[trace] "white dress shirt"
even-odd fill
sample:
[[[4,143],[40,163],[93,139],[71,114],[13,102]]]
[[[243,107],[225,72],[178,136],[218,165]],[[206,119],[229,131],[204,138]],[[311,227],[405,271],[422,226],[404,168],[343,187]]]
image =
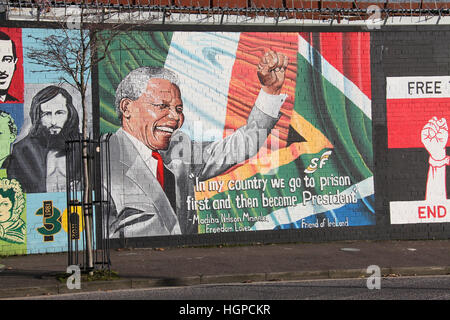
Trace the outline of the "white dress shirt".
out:
[[[138,139],[133,136],[129,133],[124,130],[124,132],[127,136],[132,142],[135,147],[149,169],[154,176],[157,177],[157,168],[158,162],[152,155],[152,150],[149,148],[143,143]]]

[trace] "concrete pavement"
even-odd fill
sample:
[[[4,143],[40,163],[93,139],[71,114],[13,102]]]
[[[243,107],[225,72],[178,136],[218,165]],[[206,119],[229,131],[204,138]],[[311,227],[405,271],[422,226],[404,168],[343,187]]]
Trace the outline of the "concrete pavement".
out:
[[[263,244],[232,246],[131,249],[111,250],[111,269],[119,273],[120,279],[111,281],[81,282],[81,289],[68,289],[65,283],[59,282],[54,275],[66,272],[67,265],[67,253],[41,254],[22,256],[0,257],[0,298],[33,296],[47,294],[56,294],[80,291],[105,290],[223,283],[338,278],[368,277],[367,266],[378,265],[383,276],[438,275],[450,274],[450,240],[425,240],[423,241],[352,241],[317,243]]]

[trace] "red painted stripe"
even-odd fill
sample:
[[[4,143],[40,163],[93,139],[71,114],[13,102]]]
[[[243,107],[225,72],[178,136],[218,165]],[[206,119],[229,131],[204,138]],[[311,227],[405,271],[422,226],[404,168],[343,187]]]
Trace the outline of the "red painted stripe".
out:
[[[354,83],[363,93],[371,99],[371,84],[370,61],[370,33],[320,33],[320,48],[316,48],[328,62],[332,65],[348,79]]]
[[[344,61],[343,65],[344,67],[344,75],[356,85],[371,100],[371,74],[370,51],[370,33],[362,33],[344,33],[343,40],[343,52],[345,53],[343,57]]]
[[[387,108],[388,145],[388,148],[422,148],[424,147],[421,141],[421,131],[428,120],[435,116],[439,119],[444,118],[450,122],[450,98],[422,98],[420,99],[388,99],[386,104]],[[450,147],[450,138],[446,146]]]
[[[336,68],[342,74],[351,81],[366,95],[371,99],[371,84],[370,61],[370,33],[366,33],[362,32],[358,33],[354,32],[346,33],[318,33],[318,41],[314,41],[313,33],[308,33],[302,32],[298,34],[307,41],[316,50],[321,54],[323,58]]]

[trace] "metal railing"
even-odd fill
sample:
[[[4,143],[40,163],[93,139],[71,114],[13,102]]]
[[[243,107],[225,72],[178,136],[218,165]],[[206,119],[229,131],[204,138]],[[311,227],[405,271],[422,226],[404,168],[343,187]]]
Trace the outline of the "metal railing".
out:
[[[78,265],[82,271],[91,271],[98,268],[110,270],[111,265],[108,222],[109,224],[109,195],[110,191],[109,156],[109,137],[93,140],[74,139],[66,141],[66,172],[67,194],[68,248],[68,265]],[[83,165],[88,165],[88,177],[83,174]],[[87,150],[87,157],[83,157],[83,147]],[[89,242],[89,235],[92,240],[91,246]]]

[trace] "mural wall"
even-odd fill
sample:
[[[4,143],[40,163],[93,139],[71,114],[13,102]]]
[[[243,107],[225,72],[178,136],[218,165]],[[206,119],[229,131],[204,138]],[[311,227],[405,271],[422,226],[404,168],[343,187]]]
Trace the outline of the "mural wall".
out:
[[[99,67],[100,132],[110,133],[112,182],[111,194],[115,210],[110,221],[110,238],[126,238],[162,235],[214,233],[269,230],[360,226],[375,225],[371,104],[370,33],[248,33],[204,32],[139,32],[130,32],[116,40],[108,56]]]
[[[391,224],[433,224],[450,222],[450,197],[448,193],[450,182],[446,168],[450,163],[447,150],[450,145],[448,137],[448,122],[450,118],[450,79],[447,67],[450,55],[450,49],[441,45],[448,37],[448,33],[443,32],[437,37],[430,37],[428,33],[421,33],[407,40],[408,46],[418,48],[421,44],[422,50],[405,50],[402,55],[398,55],[398,50],[404,50],[405,41],[395,41],[389,37],[383,40],[390,50],[384,53],[384,64],[397,64],[394,68],[385,71],[387,139],[387,147],[386,158],[390,167],[386,173],[390,181],[387,194],[389,198],[390,220]],[[409,67],[417,61],[422,61],[422,65],[415,68]]]
[[[64,218],[66,207],[66,174],[65,139],[72,137],[80,132],[81,110],[79,94],[69,83],[62,83],[61,74],[49,72],[29,58],[29,51],[39,45],[35,38],[45,39],[59,32],[51,29],[0,28],[1,67],[0,72],[0,131],[1,135],[0,206],[0,254],[19,254],[63,251],[67,250],[67,223]]]
[[[143,241],[147,239],[204,239],[197,234],[231,235],[246,231],[250,238],[260,234],[317,234],[316,238],[333,233],[340,239],[357,237],[361,239],[395,237],[394,230],[404,237],[419,237],[415,228],[422,227],[422,236],[429,239],[434,225],[442,236],[449,219],[448,131],[450,92],[449,47],[444,44],[450,33],[414,32],[170,32],[130,31],[115,38],[106,57],[97,67],[93,93],[88,89],[89,127],[96,136],[110,135],[111,164],[111,211],[108,228],[110,238]],[[82,119],[79,93],[68,83],[62,83],[62,73],[50,72],[30,58],[30,52],[41,47],[36,38],[45,40],[62,30],[2,27],[0,34],[0,255],[67,251],[66,186],[66,159],[64,140],[80,132]],[[155,237],[164,235],[186,235],[194,237]],[[66,35],[69,42],[77,34]]]

